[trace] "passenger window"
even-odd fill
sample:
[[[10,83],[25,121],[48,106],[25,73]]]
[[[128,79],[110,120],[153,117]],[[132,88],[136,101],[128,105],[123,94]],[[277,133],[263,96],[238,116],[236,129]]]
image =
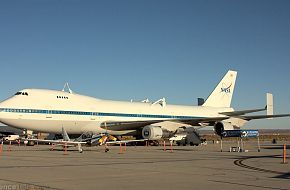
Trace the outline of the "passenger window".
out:
[[[57,96],[57,98],[66,99],[68,99],[68,97],[64,96]]]

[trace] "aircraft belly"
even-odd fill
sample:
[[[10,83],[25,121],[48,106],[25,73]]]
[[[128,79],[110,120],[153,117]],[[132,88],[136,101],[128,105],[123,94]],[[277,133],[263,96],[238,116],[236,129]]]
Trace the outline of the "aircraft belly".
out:
[[[34,131],[39,131],[51,133],[61,133],[62,129],[63,126],[69,134],[81,134],[82,132],[82,127],[84,127],[88,125],[92,121],[78,121],[58,120],[51,120],[31,119],[2,119],[1,122],[7,125],[17,128],[26,129]]]

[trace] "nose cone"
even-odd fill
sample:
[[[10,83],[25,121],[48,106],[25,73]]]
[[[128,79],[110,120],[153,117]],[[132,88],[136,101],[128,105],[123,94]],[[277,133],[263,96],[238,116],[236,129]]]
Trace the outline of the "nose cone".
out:
[[[2,123],[3,114],[4,110],[1,106],[0,104],[0,122]]]
[[[0,105],[0,122],[2,122],[1,119],[3,118],[3,114],[5,110],[4,111],[3,102],[1,102]]]
[[[2,101],[0,104],[0,122],[3,123],[3,121],[7,116],[7,111],[8,109],[6,108],[9,108],[7,104],[7,101],[9,100],[4,100],[6,101]]]

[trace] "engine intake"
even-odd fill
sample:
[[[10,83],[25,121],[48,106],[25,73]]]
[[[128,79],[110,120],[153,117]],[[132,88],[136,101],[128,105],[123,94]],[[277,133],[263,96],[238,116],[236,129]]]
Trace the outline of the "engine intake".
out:
[[[224,122],[220,121],[222,122],[217,122],[214,126],[215,133],[220,136],[223,136],[223,132],[226,130],[234,130],[235,128],[231,123],[227,122]]]
[[[163,130],[161,127],[157,126],[147,125],[149,126],[145,126],[142,130],[142,137],[145,139],[154,140],[158,140],[162,138],[166,138],[170,137],[170,132],[166,131],[168,130]]]

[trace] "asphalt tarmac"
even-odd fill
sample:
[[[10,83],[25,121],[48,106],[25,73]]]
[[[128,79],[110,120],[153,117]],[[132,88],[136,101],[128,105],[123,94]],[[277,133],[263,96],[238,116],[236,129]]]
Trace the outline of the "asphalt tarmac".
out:
[[[273,145],[269,143],[265,143],[261,142],[261,151],[258,153],[256,143],[252,143],[247,142],[243,145],[246,152],[229,152],[229,148],[238,144],[231,142],[223,142],[223,152],[220,151],[220,144],[214,144],[210,143],[205,146],[194,147],[188,146],[173,146],[172,153],[168,145],[166,151],[163,150],[163,146],[150,146],[146,147],[142,146],[127,146],[125,151],[123,145],[121,153],[119,146],[111,146],[109,152],[105,153],[105,147],[84,147],[84,153],[79,153],[76,148],[71,148],[65,153],[61,148],[53,151],[49,151],[50,146],[46,145],[41,145],[30,147],[22,145],[12,145],[9,149],[9,145],[4,145],[0,154],[0,190],[61,189],[116,189],[125,190],[136,189],[140,190],[157,189],[207,189],[228,189],[232,190],[241,189],[274,189],[283,190],[290,189],[290,164],[281,164],[283,149],[282,143]],[[290,149],[287,149],[289,157]]]

